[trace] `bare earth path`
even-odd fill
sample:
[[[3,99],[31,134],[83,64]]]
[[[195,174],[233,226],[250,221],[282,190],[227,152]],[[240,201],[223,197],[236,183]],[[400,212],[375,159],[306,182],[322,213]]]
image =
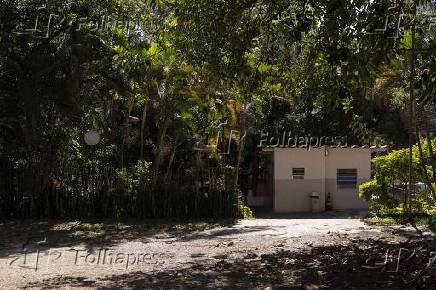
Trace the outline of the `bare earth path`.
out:
[[[233,225],[224,225],[212,228],[195,226],[188,228],[175,224],[163,226],[137,223],[111,223],[85,226],[81,223],[48,221],[36,223],[26,222],[5,222],[0,225],[2,238],[0,252],[0,289],[32,288],[37,289],[68,289],[72,288],[87,289],[130,289],[229,288],[264,289],[268,287],[289,289],[347,288],[347,279],[355,284],[366,268],[361,266],[374,266],[376,261],[371,261],[371,255],[377,255],[377,245],[385,245],[399,248],[400,243],[408,243],[416,236],[408,229],[371,228],[361,221],[362,213],[330,213],[332,214],[280,216],[240,221]],[[334,262],[342,267],[349,266],[356,271],[356,277],[352,275],[341,282],[335,281],[337,274],[329,272]],[[395,278],[382,280],[377,288],[395,289]],[[349,254],[346,259],[338,256]],[[380,269],[374,269],[375,273],[380,273]],[[357,252],[360,258],[353,258]]]

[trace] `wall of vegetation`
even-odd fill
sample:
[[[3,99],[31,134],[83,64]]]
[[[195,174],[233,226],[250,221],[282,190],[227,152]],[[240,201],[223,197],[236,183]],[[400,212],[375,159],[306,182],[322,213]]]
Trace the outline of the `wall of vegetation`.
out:
[[[244,215],[243,201],[248,188],[255,186],[259,131],[264,130],[276,136],[287,130],[301,135],[326,136],[347,136],[350,144],[391,144],[399,148],[407,144],[407,105],[410,75],[409,56],[410,38],[407,33],[396,39],[383,34],[366,34],[385,21],[387,14],[396,23],[401,11],[412,11],[411,1],[402,1],[396,9],[388,9],[396,1],[337,0],[279,1],[243,0],[105,0],[101,1],[41,0],[0,0],[0,215],[4,217],[121,217],[132,216],[155,217],[236,217]],[[425,33],[423,22],[418,33],[423,49],[416,58],[416,92],[430,103],[435,81],[434,37]],[[230,155],[220,155],[217,137],[221,130],[221,137],[231,139]],[[96,130],[102,138],[95,147],[85,144],[83,135],[90,130]],[[240,131],[240,135],[230,135],[231,130]]]

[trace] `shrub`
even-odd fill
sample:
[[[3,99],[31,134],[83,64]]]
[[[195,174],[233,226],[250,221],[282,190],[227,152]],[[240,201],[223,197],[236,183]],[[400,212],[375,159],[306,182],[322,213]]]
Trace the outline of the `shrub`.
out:
[[[372,180],[359,186],[359,196],[363,199],[368,202],[371,212],[378,215],[382,214],[386,214],[389,212],[393,213],[399,205],[398,201],[390,197],[387,193],[387,186],[383,185],[384,184],[379,184],[377,180]]]
[[[372,213],[379,215],[394,215],[404,213],[405,209],[401,207],[403,203],[406,187],[409,182],[409,149],[401,149],[390,152],[388,155],[377,157],[373,159],[374,172],[374,179],[359,186],[359,196],[368,202]],[[427,161],[430,156],[429,150],[427,142],[421,142],[422,152],[421,156],[418,145],[414,145],[412,151],[412,170],[413,174],[412,179],[414,183],[423,183],[434,187],[434,184],[428,184],[428,180],[433,176],[432,167],[428,165],[423,166],[421,158]],[[431,191],[429,190],[411,195],[410,202],[411,213],[418,214],[422,213],[427,214],[432,210],[432,206],[435,202],[432,198]],[[436,151],[435,143],[433,143],[434,151]]]
[[[248,207],[244,205],[241,205],[239,209],[241,216],[245,219],[250,219],[254,217],[252,210]]]

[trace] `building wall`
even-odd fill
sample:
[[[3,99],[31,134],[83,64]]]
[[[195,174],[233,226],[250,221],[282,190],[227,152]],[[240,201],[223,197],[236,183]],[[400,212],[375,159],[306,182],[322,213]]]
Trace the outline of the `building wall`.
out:
[[[360,209],[366,207],[365,203],[358,197],[358,185],[370,179],[370,149],[354,148],[329,148],[321,147],[308,150],[303,148],[275,148],[274,153],[274,211],[279,213],[292,212],[302,212],[311,210],[311,203],[310,194],[317,191],[320,195],[320,201],[321,210],[325,210],[325,202],[328,192],[331,193],[333,209]],[[352,169],[356,168],[358,176],[358,183],[355,189],[343,189],[337,188],[336,181],[337,169]],[[305,176],[303,180],[292,180],[292,168],[305,168]]]
[[[310,196],[312,192],[318,192],[320,196],[321,209],[324,210],[325,200],[324,175],[325,177],[325,152],[324,148],[313,148],[309,151],[303,148],[278,148],[274,150],[274,172],[275,176],[274,183],[274,211],[279,213],[292,212],[302,212],[311,210],[311,201]],[[305,176],[303,180],[292,180],[292,168],[305,168]]]
[[[358,195],[358,189],[359,185],[369,180],[371,176],[371,150],[368,148],[326,148],[326,196],[329,191],[331,193],[333,209],[361,209],[367,207],[363,200],[360,199]],[[337,187],[336,179],[337,169],[353,169],[357,169],[357,185],[355,189],[348,188],[346,189],[342,189]]]

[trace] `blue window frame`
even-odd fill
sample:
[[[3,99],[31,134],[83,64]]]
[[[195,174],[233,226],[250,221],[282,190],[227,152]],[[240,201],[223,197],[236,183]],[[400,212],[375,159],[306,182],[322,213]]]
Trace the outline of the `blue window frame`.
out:
[[[357,169],[337,169],[337,187],[340,188],[356,188],[357,186]]]

